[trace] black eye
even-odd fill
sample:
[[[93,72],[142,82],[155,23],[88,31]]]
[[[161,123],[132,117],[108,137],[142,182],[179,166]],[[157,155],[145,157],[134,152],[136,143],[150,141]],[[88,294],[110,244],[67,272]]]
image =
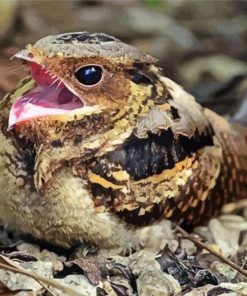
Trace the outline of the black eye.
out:
[[[87,86],[91,86],[97,84],[102,78],[103,73],[102,67],[95,65],[88,65],[78,69],[75,74],[75,76],[78,82]]]

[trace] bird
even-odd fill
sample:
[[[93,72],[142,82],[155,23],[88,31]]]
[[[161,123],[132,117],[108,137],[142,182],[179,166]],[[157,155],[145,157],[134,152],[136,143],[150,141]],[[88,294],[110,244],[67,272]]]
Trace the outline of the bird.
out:
[[[103,249],[120,248],[126,251],[137,244],[135,230],[168,219],[184,225],[197,225],[218,214],[224,204],[246,197],[247,169],[246,128],[235,124],[198,104],[193,96],[187,92],[178,84],[165,76],[156,59],[138,49],[104,33],[72,32],[45,37],[15,54],[14,58],[18,58],[28,65],[31,74],[20,82],[17,88],[3,98],[0,103],[0,215],[5,224],[18,229],[35,237],[67,248],[81,242],[90,242]]]

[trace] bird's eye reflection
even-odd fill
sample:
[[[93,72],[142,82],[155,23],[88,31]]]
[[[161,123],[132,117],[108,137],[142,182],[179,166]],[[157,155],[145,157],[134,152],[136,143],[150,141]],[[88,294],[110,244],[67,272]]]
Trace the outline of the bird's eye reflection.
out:
[[[79,83],[84,85],[87,86],[92,86],[100,82],[102,78],[103,74],[103,70],[101,66],[95,65],[86,65],[76,70],[75,75],[76,78]]]

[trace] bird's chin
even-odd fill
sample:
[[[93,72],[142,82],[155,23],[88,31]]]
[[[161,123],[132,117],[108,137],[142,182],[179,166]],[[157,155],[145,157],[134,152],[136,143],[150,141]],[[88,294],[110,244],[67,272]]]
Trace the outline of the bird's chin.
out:
[[[44,68],[39,65],[35,63],[31,63],[31,70],[32,78],[37,82],[37,87],[36,87],[16,100],[11,109],[9,117],[9,127],[29,121],[34,119],[51,116],[52,115],[61,115],[85,106],[85,103],[64,84],[61,79],[52,74]]]

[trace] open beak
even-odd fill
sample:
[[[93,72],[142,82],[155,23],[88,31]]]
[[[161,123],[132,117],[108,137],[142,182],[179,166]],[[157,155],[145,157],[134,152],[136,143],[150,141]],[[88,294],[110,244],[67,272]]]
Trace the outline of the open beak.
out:
[[[62,79],[53,74],[43,66],[32,61],[31,62],[31,58],[24,58],[30,65],[32,78],[37,82],[37,86],[27,93],[18,98],[11,108],[9,118],[9,128],[15,125],[38,118],[46,117],[52,115],[60,115],[76,109],[81,108],[85,105],[83,101],[67,86],[65,84]],[[17,53],[16,57],[20,57]]]

